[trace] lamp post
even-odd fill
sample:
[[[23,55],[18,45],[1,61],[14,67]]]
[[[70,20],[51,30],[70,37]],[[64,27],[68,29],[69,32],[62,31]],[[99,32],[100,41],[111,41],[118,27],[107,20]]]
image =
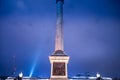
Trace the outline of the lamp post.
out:
[[[18,78],[18,80],[22,80],[23,76],[23,73],[21,73],[23,72],[19,73]]]

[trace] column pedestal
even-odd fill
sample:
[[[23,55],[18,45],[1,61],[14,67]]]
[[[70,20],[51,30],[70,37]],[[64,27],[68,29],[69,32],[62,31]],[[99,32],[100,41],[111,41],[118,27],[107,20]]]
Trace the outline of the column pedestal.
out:
[[[51,65],[51,75],[50,80],[68,80],[68,78],[67,65],[69,60],[69,56],[57,56],[51,55],[53,56],[49,56],[49,58]]]

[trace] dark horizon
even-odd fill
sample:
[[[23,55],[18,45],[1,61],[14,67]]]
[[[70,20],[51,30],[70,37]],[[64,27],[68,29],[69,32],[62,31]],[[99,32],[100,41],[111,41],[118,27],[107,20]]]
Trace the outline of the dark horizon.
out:
[[[118,0],[73,0],[65,0],[64,3],[64,12],[63,10],[64,18],[64,49],[66,54],[70,56],[70,60],[68,64],[68,76],[73,76],[79,73],[84,75],[88,71],[91,75],[96,76],[97,71],[98,72],[102,75],[100,76],[116,77],[120,77],[120,5],[120,1]],[[16,70],[16,75],[18,75],[21,71],[26,76],[39,76],[46,77],[50,76],[50,64],[48,56],[49,56],[54,52],[55,44],[56,19],[56,0],[34,0],[36,1],[30,0],[0,0],[0,75],[11,75],[13,71],[13,67],[15,66]]]

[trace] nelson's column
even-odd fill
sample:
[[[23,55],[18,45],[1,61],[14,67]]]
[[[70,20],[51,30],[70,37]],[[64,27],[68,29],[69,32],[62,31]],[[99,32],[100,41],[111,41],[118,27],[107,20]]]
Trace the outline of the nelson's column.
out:
[[[56,32],[55,45],[55,49],[54,53],[50,56],[49,55],[49,59],[51,64],[51,73],[50,80],[68,80],[67,65],[69,60],[69,56],[67,56],[64,52],[63,37],[63,8],[64,0],[56,0],[56,9],[57,17],[56,28]]]

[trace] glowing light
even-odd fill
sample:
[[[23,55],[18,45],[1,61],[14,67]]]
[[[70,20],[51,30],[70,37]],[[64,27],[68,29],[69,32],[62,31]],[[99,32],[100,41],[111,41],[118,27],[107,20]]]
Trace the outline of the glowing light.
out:
[[[32,66],[29,76],[30,77],[32,77],[33,74],[36,66],[37,64],[38,59],[39,55],[36,55],[35,59]]]
[[[32,67],[29,77],[32,77],[35,67],[36,66]]]
[[[34,71],[36,66],[37,60],[35,60],[31,69],[29,77],[32,77]]]
[[[96,77],[89,77],[89,79],[96,79]]]
[[[21,72],[19,75],[20,79],[21,78],[23,77],[23,73]]]
[[[96,77],[100,77],[100,74],[98,73],[97,72]]]

